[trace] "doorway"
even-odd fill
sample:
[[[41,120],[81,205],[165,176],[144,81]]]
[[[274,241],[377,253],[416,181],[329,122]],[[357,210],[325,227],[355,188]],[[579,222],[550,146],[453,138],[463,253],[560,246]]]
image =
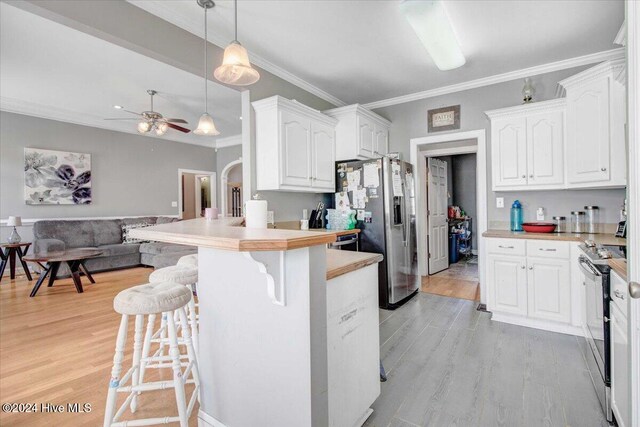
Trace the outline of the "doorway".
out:
[[[479,282],[477,248],[477,237],[472,223],[476,217],[476,170],[477,156],[475,152],[426,158],[427,176],[426,188],[427,202],[428,275],[422,278],[422,292],[472,300],[479,300]]]
[[[178,187],[179,191],[178,204],[178,218],[185,220],[204,217],[204,211],[206,208],[215,207],[216,187],[216,172],[178,169]]]
[[[243,216],[243,166],[242,157],[231,162],[225,166],[221,173],[220,186],[221,194],[221,215],[225,217],[239,217]]]

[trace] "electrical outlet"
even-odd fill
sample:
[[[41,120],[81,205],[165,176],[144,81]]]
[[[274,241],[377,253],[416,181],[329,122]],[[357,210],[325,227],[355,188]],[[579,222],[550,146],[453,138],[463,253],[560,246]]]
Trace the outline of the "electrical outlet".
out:
[[[267,211],[267,223],[270,224],[274,224],[274,211]]]
[[[178,202],[176,201],[172,201],[171,203],[171,207],[178,207]]]
[[[497,197],[496,200],[496,207],[499,208],[504,208],[504,197]]]

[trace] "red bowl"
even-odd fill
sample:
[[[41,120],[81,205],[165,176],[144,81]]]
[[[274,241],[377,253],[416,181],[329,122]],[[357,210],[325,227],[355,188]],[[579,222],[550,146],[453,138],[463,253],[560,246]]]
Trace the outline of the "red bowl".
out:
[[[550,233],[555,232],[556,224],[552,223],[542,222],[531,222],[527,223],[523,223],[523,228],[525,232],[540,233]]]

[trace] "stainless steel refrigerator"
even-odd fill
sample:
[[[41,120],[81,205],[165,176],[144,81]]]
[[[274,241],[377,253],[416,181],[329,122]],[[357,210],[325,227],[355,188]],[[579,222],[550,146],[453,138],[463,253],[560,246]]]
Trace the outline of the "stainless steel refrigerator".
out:
[[[415,295],[420,287],[420,277],[418,273],[416,234],[416,207],[413,168],[411,164],[398,160],[384,157],[380,159],[358,161],[336,162],[336,205],[349,202],[351,208],[357,211],[357,226],[361,231],[359,238],[359,251],[384,254],[384,260],[379,265],[379,304],[382,308],[395,309]]]

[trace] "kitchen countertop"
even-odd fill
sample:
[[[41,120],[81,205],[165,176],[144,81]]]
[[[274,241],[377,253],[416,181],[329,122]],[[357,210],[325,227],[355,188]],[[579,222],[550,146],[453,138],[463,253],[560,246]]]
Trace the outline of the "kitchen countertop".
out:
[[[627,274],[627,261],[623,259],[607,259],[608,264],[616,274],[622,278],[626,283],[628,279]]]
[[[326,279],[329,280],[348,273],[380,262],[384,259],[383,255],[374,253],[360,252],[332,249],[327,249],[327,268]]]
[[[232,226],[216,221],[211,221],[202,218],[198,219],[187,220],[131,230],[130,235],[134,238],[139,239],[235,251],[282,251],[332,243],[336,241],[336,234],[326,232],[274,229],[256,229],[237,226]]]
[[[356,234],[360,233],[362,231],[359,229],[343,230],[330,230],[323,228],[317,229],[310,229],[309,231],[329,233],[335,234],[337,236]],[[293,230],[300,231],[300,225],[299,221],[288,221],[284,222],[280,222],[276,223],[274,229]]]
[[[597,244],[626,246],[626,239],[622,238],[618,238],[611,234],[585,234],[563,233],[539,233],[515,232],[508,230],[497,230],[488,230],[483,233],[483,237],[504,238],[529,239],[540,240],[570,241],[571,242],[582,242],[585,240],[592,240]]]

